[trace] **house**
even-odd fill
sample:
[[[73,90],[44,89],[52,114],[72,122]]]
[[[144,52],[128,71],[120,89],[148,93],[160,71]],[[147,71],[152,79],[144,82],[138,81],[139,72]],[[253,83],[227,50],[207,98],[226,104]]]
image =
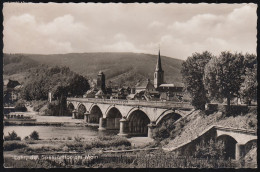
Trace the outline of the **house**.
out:
[[[141,92],[142,91],[146,91],[150,92],[151,91],[155,91],[155,87],[154,86],[150,81],[150,79],[148,79],[144,81],[140,81],[136,84],[135,89],[135,93]]]
[[[100,90],[95,94],[95,98],[99,98],[102,99],[107,98],[107,95],[102,91],[104,90]]]
[[[3,93],[4,91],[3,102],[3,103],[8,105],[11,104],[15,103],[19,98],[20,96],[20,91],[22,88],[22,86],[18,81],[9,79],[8,80],[4,80]]]

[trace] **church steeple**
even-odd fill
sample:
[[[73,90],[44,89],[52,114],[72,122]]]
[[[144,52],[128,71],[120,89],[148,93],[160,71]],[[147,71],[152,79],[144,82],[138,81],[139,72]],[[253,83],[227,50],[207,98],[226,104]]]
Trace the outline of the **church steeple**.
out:
[[[156,69],[155,71],[162,71],[161,63],[160,52],[160,48],[159,50],[157,62]]]
[[[161,62],[160,51],[160,47],[159,50],[157,62],[154,75],[154,87],[157,88],[162,84],[163,84],[164,80],[164,71],[162,69]]]

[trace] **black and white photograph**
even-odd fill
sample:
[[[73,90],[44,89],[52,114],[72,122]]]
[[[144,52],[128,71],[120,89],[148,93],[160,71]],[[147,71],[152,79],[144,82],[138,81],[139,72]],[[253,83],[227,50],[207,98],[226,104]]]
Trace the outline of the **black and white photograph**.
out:
[[[4,168],[153,168],[235,168],[257,168],[257,16],[258,4],[254,3],[126,3],[63,3],[3,2],[3,31],[3,54],[3,109],[2,113],[3,129],[3,163]]]

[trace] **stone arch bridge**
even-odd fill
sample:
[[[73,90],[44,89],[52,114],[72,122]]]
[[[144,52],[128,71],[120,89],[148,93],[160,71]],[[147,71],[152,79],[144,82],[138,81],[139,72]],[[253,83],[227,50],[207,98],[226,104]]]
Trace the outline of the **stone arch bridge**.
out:
[[[257,145],[257,132],[254,130],[245,129],[237,128],[227,127],[216,125],[212,125],[206,129],[198,135],[195,134],[194,136],[187,141],[175,147],[166,148],[166,147],[162,148],[166,151],[169,151],[180,150],[184,151],[185,149],[190,153],[196,150],[196,145],[202,141],[202,140],[206,141],[205,140],[209,141],[209,139],[214,138],[214,139],[223,141],[224,145],[225,145],[224,150],[226,154],[227,158],[229,158],[239,160],[246,155],[251,148],[253,144]]]
[[[149,101],[129,100],[115,100],[105,99],[83,98],[67,98],[67,107],[71,113],[72,118],[82,118],[85,122],[90,123],[99,124],[99,130],[111,129],[112,130],[120,130],[118,135],[125,136],[130,135],[134,135],[147,136],[151,138],[153,137],[153,130],[161,123],[169,119],[176,121],[180,118],[185,116],[191,112],[193,108],[189,103],[175,102]]]

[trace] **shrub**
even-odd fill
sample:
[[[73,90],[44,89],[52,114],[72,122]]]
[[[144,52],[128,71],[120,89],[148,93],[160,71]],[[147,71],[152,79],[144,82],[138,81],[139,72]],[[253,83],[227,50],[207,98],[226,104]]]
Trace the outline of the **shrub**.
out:
[[[249,113],[245,116],[247,116],[247,121],[246,122],[247,124],[249,129],[253,129],[253,130],[257,129],[257,114],[255,113]]]
[[[223,113],[221,112],[217,112],[215,116],[217,121],[218,121],[224,118],[225,117]]]
[[[26,106],[25,108],[25,103],[22,101],[20,100],[16,102],[15,107],[15,111],[22,112],[26,112],[27,110]]]
[[[52,102],[47,104],[47,109],[45,109],[45,115],[47,115],[54,116],[59,114],[59,111],[60,107],[58,101],[54,101]]]
[[[21,140],[21,138],[16,135],[18,134],[14,131],[13,130],[10,134],[8,131],[8,136],[4,136],[4,140],[8,141],[11,140]]]
[[[155,130],[155,139],[158,140],[162,140],[170,137],[171,133],[171,131],[175,129],[176,127],[174,123],[176,121],[173,119],[168,119],[170,120],[163,121]]]
[[[101,140],[111,140],[115,137],[111,136],[107,136],[101,135],[103,136],[98,136],[98,139]]]
[[[70,143],[71,142],[67,143],[63,146],[62,145],[62,149],[65,145],[69,150],[75,150],[80,151],[78,150],[83,150],[84,145],[83,142],[74,142]]]
[[[8,141],[6,142],[5,140],[3,147],[4,145],[4,150],[7,151],[11,151],[17,149],[19,149],[27,147],[27,144],[22,143],[15,141]]]
[[[81,142],[84,138],[77,136],[75,136],[74,139],[76,142]]]
[[[121,147],[123,146],[124,147],[131,146],[131,143],[125,138],[118,137],[112,136],[107,136],[103,137],[99,137],[90,142],[82,142],[80,137],[74,137],[76,138],[80,138],[80,141],[69,142],[64,145],[62,145],[62,147],[66,146],[70,150],[78,150],[83,151],[83,149],[86,150],[94,148],[102,148],[117,147],[117,148],[121,146]]]
[[[33,131],[30,135],[30,138],[34,140],[39,140],[39,135],[37,131]]]
[[[94,141],[89,144],[91,145],[86,144],[85,147],[85,149],[96,147],[97,148],[114,147],[123,146],[121,145],[127,146],[131,146],[131,143],[125,138],[115,138],[111,140],[98,140],[100,139],[94,140]]]
[[[85,151],[86,149],[97,148],[105,148],[112,147],[127,146],[131,146],[131,143],[125,138],[113,136],[101,136],[103,137],[98,137],[98,138],[89,143],[86,143],[84,147]]]
[[[215,141],[212,139],[211,139],[207,142],[206,143],[203,139],[197,146],[196,144],[196,149],[194,153],[194,157],[197,158],[216,159],[214,160],[220,159],[224,159],[225,150],[224,152],[224,150],[225,146],[223,141]]]

